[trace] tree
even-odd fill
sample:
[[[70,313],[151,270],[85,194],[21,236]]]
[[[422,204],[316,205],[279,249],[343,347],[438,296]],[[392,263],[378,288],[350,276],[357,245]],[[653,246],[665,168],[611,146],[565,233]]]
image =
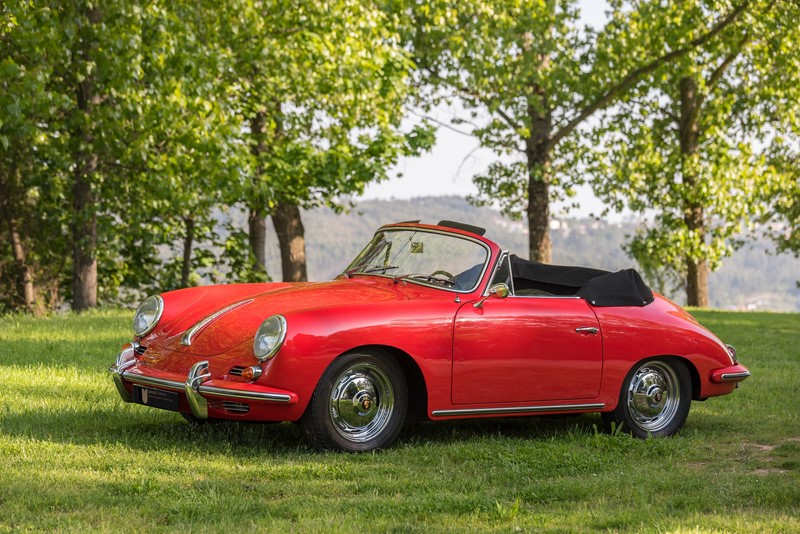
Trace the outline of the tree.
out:
[[[749,2],[744,1],[674,48],[656,47],[633,54],[623,50],[610,57],[597,55],[595,51],[597,35],[592,29],[579,27],[576,1],[531,1],[474,2],[398,0],[390,3],[390,10],[408,17],[407,36],[426,83],[432,84],[433,90],[424,104],[427,108],[455,95],[471,113],[470,118],[456,121],[472,124],[472,132],[484,147],[492,148],[499,156],[512,157],[512,162],[497,162],[475,180],[485,202],[499,202],[507,214],[528,216],[530,259],[550,262],[549,202],[569,193],[572,186],[582,182],[581,154],[586,151],[574,134],[598,111],[607,107],[655,70],[709,41],[739,17]],[[617,2],[612,5],[616,14],[638,9],[642,2],[627,4]],[[645,28],[663,32],[665,25],[657,18]]]
[[[249,127],[244,140],[250,151],[239,198],[249,209],[249,243],[258,269],[264,271],[264,238],[267,214],[272,218],[281,247],[283,280],[305,281],[305,247],[300,208],[335,202],[339,196],[360,193],[368,182],[381,179],[401,153],[412,153],[431,145],[431,132],[421,127],[405,135],[400,129],[411,64],[389,25],[389,21],[372,3],[341,0],[322,4],[292,3],[270,1],[213,3],[206,7],[214,22],[205,25],[206,40],[217,45],[229,64],[228,103]]]
[[[60,214],[66,209],[58,176],[66,166],[60,155],[58,134],[52,126],[58,113],[69,101],[52,87],[53,60],[61,60],[56,15],[48,9],[25,2],[11,2],[0,7],[0,149],[0,227],[7,239],[0,239],[0,270],[9,281],[10,292],[0,291],[0,308],[23,309],[34,312],[41,311],[57,292],[65,262],[60,260],[68,250],[60,240],[52,240],[53,236],[59,234],[65,221]],[[47,180],[49,173],[56,174],[56,179]],[[51,240],[50,246],[38,246]]]
[[[605,119],[601,156],[603,163],[596,168],[596,173],[607,178],[593,182],[599,195],[613,206],[655,215],[654,223],[636,235],[628,245],[628,252],[640,262],[675,271],[684,280],[688,305],[708,306],[708,275],[739,243],[739,235],[763,214],[767,206],[759,200],[764,189],[773,189],[786,178],[767,161],[767,153],[757,140],[767,140],[786,127],[786,112],[796,117],[797,100],[786,96],[796,94],[799,72],[788,67],[797,63],[793,44],[799,36],[797,6],[769,1],[751,3],[747,11],[709,43],[658,69],[641,91],[620,103]],[[642,10],[622,15],[609,26],[609,54],[618,53],[623,34],[641,46],[650,46],[647,29],[640,23],[657,14],[675,21],[673,31],[660,34],[669,47],[679,46],[691,32],[718,18],[728,8],[715,2],[689,2],[671,12],[652,6],[657,13]]]

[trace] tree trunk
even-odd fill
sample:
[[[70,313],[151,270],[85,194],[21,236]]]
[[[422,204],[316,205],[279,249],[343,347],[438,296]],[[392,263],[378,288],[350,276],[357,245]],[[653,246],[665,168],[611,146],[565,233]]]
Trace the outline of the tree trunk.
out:
[[[94,106],[99,103],[99,97],[95,93],[94,80],[92,76],[88,76],[77,84],[77,112],[81,119],[75,133],[76,139],[73,193],[73,270],[72,285],[74,310],[80,311],[97,306],[97,263],[95,255],[97,240],[97,230],[96,201],[92,188],[92,180],[98,166],[98,157],[93,148],[92,113]],[[94,29],[88,28],[83,33],[78,54],[79,61],[85,64],[89,62],[94,40],[89,34]],[[99,9],[93,8],[87,11],[86,16],[89,23],[94,26],[102,20],[102,14]]]
[[[17,281],[17,285],[18,297],[28,311],[35,312],[35,293],[32,272],[26,260],[26,255],[24,247],[16,222],[10,212],[10,210],[6,210],[6,219],[15,267],[15,273]]]
[[[76,167],[73,191],[74,198],[73,205],[74,216],[73,227],[73,310],[81,311],[97,306],[97,262],[95,256],[97,237],[97,219],[95,209],[95,199],[92,191],[91,178],[97,167],[97,157],[92,154],[85,154],[80,151],[79,158],[80,164]]]
[[[283,282],[300,282],[307,281],[304,230],[299,209],[297,205],[286,203],[279,203],[271,216],[279,242],[281,253]]]
[[[680,130],[680,146],[684,163],[683,170],[683,177],[684,183],[690,191],[696,190],[698,183],[695,165],[697,158],[699,131],[698,123],[700,111],[699,106],[700,101],[696,79],[690,76],[686,76],[679,81],[681,105]],[[691,306],[708,307],[708,276],[709,272],[707,260],[700,256],[703,251],[690,251],[685,255],[687,304]],[[689,231],[698,237],[701,243],[705,241],[706,229],[703,205],[695,199],[696,195],[690,194],[689,198],[684,207],[684,221]]]
[[[551,253],[549,198],[549,189],[551,174],[551,149],[549,148],[551,131],[551,114],[546,103],[546,96],[543,89],[537,86],[533,90],[539,98],[540,106],[529,105],[528,110],[529,119],[531,124],[531,134],[526,140],[526,153],[528,172],[528,202],[527,211],[529,235],[529,254],[532,261],[547,263],[552,262]],[[544,59],[543,66],[548,62]]]
[[[248,236],[251,252],[255,260],[256,265],[260,271],[266,272],[266,214],[265,210],[251,207],[248,218]]]
[[[181,279],[181,287],[185,288],[189,286],[189,279],[192,269],[192,252],[194,236],[194,218],[189,217],[184,218],[186,234],[185,233],[184,242],[183,257]]]
[[[262,198],[256,198],[254,202],[250,207],[248,218],[248,234],[250,247],[256,266],[261,272],[266,273],[266,210],[266,200]],[[252,180],[256,186],[264,173],[264,167],[259,160],[266,151],[265,133],[266,127],[266,114],[259,110],[250,121],[250,128],[253,139],[251,153],[256,160],[256,174]]]

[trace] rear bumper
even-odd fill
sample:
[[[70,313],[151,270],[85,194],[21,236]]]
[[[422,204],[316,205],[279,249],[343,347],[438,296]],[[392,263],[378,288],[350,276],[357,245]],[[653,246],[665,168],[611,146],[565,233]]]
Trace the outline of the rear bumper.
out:
[[[751,374],[747,368],[740,364],[737,364],[732,366],[712,371],[711,376],[711,381],[715,383],[731,383],[740,382],[748,378]]]
[[[193,415],[199,419],[207,419],[209,415],[209,400],[222,401],[292,405],[297,403],[298,397],[296,393],[251,383],[235,382],[211,379],[211,375],[208,369],[208,361],[201,361],[194,364],[186,377],[139,366],[135,354],[135,344],[127,344],[118,356],[116,362],[109,370],[122,399],[126,402],[133,402],[130,385],[136,384],[142,386],[183,393]]]

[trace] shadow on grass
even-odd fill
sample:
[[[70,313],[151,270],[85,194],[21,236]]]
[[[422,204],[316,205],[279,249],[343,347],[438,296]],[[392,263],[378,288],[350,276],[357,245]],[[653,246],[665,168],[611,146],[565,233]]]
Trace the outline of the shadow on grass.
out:
[[[292,423],[256,423],[233,421],[212,421],[201,424],[188,424],[179,414],[156,410],[145,411],[136,406],[118,406],[108,409],[96,407],[84,409],[66,407],[62,410],[20,414],[10,413],[0,414],[0,434],[71,445],[116,444],[144,451],[179,448],[192,453],[216,453],[222,450],[234,455],[249,455],[255,452],[280,456],[295,455],[299,452],[312,452],[299,425]],[[589,435],[601,424],[598,415],[586,414],[576,416],[540,417],[425,422],[409,424],[402,432],[397,445],[450,445],[491,438],[538,441],[570,434]]]

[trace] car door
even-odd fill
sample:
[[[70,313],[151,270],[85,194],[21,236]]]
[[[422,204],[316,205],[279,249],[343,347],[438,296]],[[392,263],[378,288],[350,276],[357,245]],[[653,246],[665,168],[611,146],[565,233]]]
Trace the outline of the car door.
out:
[[[490,297],[477,309],[473,303],[466,303],[458,310],[454,323],[452,400],[453,404],[520,403],[573,399],[588,399],[598,396],[602,374],[602,337],[598,320],[589,306],[583,299],[572,297],[544,297],[510,296],[504,299]]]

